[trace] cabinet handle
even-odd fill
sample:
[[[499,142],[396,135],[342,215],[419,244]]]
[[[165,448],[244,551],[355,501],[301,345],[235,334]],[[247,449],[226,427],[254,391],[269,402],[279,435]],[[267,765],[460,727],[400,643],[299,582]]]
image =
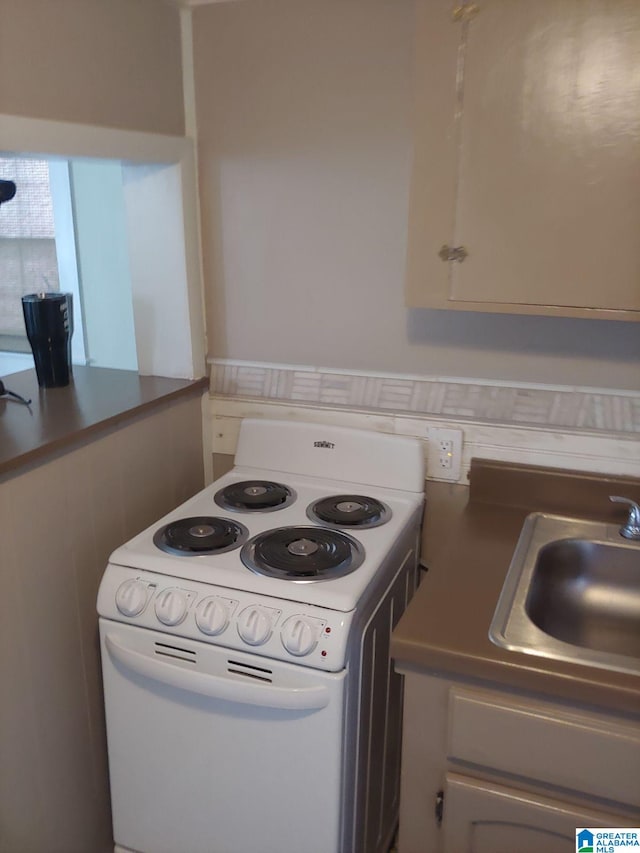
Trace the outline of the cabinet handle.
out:
[[[444,791],[440,789],[437,793],[435,801],[435,815],[437,826],[441,826],[443,820],[444,802]]]
[[[453,261],[461,263],[468,257],[468,253],[464,246],[452,247],[444,244],[438,253],[438,256],[445,262]]]

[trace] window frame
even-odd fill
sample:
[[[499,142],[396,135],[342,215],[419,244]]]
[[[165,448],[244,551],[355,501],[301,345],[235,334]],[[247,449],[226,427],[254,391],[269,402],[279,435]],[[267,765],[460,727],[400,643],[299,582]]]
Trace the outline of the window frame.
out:
[[[3,150],[10,154],[54,158],[73,159],[86,157],[120,161],[126,166],[149,166],[140,172],[141,178],[130,190],[131,211],[129,240],[132,246],[140,247],[135,260],[132,284],[139,374],[194,379],[206,376],[206,338],[204,324],[203,295],[199,240],[199,228],[195,144],[191,138],[113,129],[0,114],[0,137],[3,141]],[[154,231],[163,238],[154,240]]]

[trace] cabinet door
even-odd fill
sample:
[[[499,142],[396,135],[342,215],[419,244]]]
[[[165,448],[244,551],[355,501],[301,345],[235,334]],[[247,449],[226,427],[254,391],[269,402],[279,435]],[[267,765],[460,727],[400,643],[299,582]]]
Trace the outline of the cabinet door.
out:
[[[591,316],[589,309],[601,309],[603,316],[640,319],[640,231],[640,44],[640,4],[635,0],[485,0],[455,23],[449,10],[448,27],[459,34],[455,59],[438,54],[421,58],[422,63],[442,62],[442,78],[449,95],[455,66],[456,93],[444,122],[445,140],[434,125],[443,121],[442,106],[431,94],[432,124],[417,125],[412,213],[419,214],[410,231],[409,292],[419,298],[409,303],[455,308]],[[421,184],[433,169],[439,170],[438,183],[427,177],[432,202],[440,203],[447,180],[453,201],[444,203],[439,241],[434,234],[424,235],[419,246]],[[446,261],[448,283],[442,287],[442,273],[419,283],[420,267],[428,250],[430,270],[438,264],[436,243],[464,247],[469,254],[463,262]],[[423,151],[433,153],[433,135],[448,152],[429,161]],[[426,2],[444,32],[442,3]],[[418,27],[428,28],[431,44],[434,25],[427,13]],[[431,78],[437,80],[438,71],[431,67]],[[417,87],[424,86],[424,71]]]
[[[575,853],[575,830],[590,827],[615,827],[629,825],[619,817],[600,812],[585,810],[559,802],[453,774],[447,774],[442,829],[442,853],[541,853]]]

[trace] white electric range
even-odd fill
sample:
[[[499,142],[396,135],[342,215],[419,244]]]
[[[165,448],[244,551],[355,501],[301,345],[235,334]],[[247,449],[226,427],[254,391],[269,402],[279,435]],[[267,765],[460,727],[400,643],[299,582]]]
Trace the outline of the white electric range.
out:
[[[401,688],[389,659],[390,633],[415,590],[424,480],[423,449],[418,440],[368,431],[296,422],[245,420],[241,424],[234,469],[112,553],[98,596],[116,850],[144,853],[294,853],[381,853],[388,847],[397,821]]]

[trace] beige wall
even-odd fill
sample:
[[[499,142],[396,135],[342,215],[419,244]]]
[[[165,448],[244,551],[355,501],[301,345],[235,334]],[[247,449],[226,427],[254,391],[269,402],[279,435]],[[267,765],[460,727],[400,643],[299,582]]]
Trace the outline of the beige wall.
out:
[[[95,604],[99,582],[111,551],[203,487],[201,400],[196,396],[160,408],[63,455],[0,482],[0,583],[3,591],[0,630],[0,853],[110,853],[113,849],[109,805],[107,765]]]
[[[158,0],[0,0],[0,113],[110,127],[179,135],[184,134],[181,58],[180,22],[178,9]]]
[[[203,223],[203,246],[210,354],[218,357],[353,369],[638,389],[640,382],[640,336],[637,324],[407,309],[403,301],[411,143],[413,0],[247,0],[195,8],[193,16],[196,96]]]

